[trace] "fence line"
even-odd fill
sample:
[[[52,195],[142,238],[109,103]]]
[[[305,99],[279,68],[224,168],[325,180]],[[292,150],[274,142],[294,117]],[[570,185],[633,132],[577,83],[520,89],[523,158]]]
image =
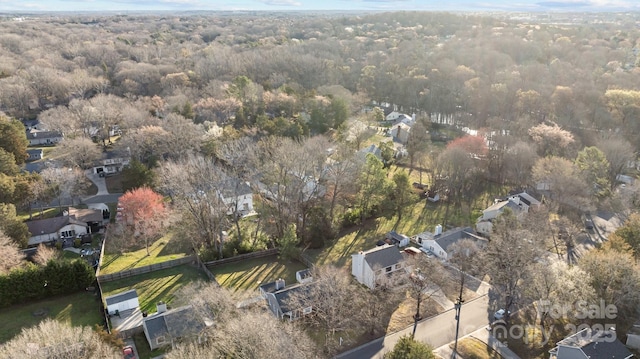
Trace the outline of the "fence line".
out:
[[[273,248],[274,249],[269,249],[261,251],[244,254],[236,256],[208,262],[202,263],[207,267],[214,267],[230,263],[241,261],[247,259],[260,258],[269,256],[274,255],[279,253],[279,249]]]
[[[137,275],[174,267],[178,266],[183,264],[190,263],[196,260],[196,255],[185,257],[154,264],[141,267],[134,268],[113,273],[110,274],[100,275],[95,278],[100,282],[107,282],[121,279],[126,278]]]
[[[310,269],[314,268],[314,264],[310,257],[304,253],[300,252],[297,259],[302,263],[308,267]]]

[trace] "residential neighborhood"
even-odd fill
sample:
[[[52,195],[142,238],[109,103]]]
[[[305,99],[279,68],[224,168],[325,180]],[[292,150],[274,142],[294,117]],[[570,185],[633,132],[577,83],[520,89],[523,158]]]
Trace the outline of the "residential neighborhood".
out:
[[[557,4],[534,4],[538,12],[484,11],[442,13],[416,8],[400,11],[414,2],[341,2],[359,10],[316,10],[288,2],[260,2],[260,10],[190,2],[146,2],[121,11],[129,2],[93,1],[92,6],[114,5],[108,12],[83,11],[84,1],[74,11],[26,9],[20,2],[0,6],[0,358],[368,358],[515,359],[630,358],[640,355],[640,203],[639,160],[640,126],[640,16],[626,3],[614,12],[585,11],[590,5],[569,4],[577,12],[557,11]]]

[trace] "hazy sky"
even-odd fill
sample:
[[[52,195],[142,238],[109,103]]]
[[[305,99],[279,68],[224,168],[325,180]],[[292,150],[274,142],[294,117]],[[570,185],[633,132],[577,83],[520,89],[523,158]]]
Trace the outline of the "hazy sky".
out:
[[[0,11],[109,11],[172,10],[323,10],[445,10],[494,11],[498,10],[543,11],[640,11],[640,0],[0,0]]]

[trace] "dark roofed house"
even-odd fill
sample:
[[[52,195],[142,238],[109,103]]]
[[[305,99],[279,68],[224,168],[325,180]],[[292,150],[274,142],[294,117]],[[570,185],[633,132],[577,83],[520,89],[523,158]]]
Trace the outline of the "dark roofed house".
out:
[[[27,161],[35,161],[43,159],[43,150],[40,148],[36,149],[27,149],[27,153],[28,157],[27,156]]]
[[[300,283],[287,287],[286,287],[284,279],[279,279],[274,282],[265,284],[260,286],[259,290],[261,294],[266,301],[269,308],[273,315],[280,319],[287,317],[290,321],[311,313],[312,311],[312,307],[293,309],[289,308],[289,300],[293,294],[302,293],[301,295],[305,295],[305,294],[313,284],[313,282]]]
[[[404,257],[395,245],[388,245],[381,246],[365,251],[360,252],[352,255],[352,275],[361,283],[372,289],[378,284],[377,280],[380,276],[392,274],[405,268],[405,264]]]
[[[549,351],[550,355],[550,359],[587,359],[591,358],[604,359],[623,359],[632,358],[633,354],[618,340],[614,329],[600,330],[593,330],[590,328],[586,328],[558,342],[556,347]]]
[[[201,341],[203,330],[212,323],[208,323],[209,320],[200,318],[192,306],[185,306],[169,310],[166,310],[166,304],[158,303],[158,312],[143,319],[143,329],[151,350],[164,346],[170,345],[174,348],[178,341],[191,339]]]

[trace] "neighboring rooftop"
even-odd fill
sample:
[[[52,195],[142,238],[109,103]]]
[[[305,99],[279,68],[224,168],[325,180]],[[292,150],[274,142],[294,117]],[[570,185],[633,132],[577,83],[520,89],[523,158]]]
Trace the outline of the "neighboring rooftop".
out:
[[[576,348],[581,350],[585,358],[612,359],[624,359],[633,357],[632,353],[616,338],[616,334],[614,329],[593,331],[589,328],[586,328],[558,342],[556,347],[550,351],[550,354],[557,359],[570,358],[577,358],[572,353],[566,352],[569,348]]]
[[[111,305],[117,303],[123,302],[130,299],[137,298],[138,296],[136,289],[132,289],[127,291],[110,296],[105,298],[106,306]]]
[[[364,252],[360,253],[364,255],[365,260],[371,268],[385,268],[401,262],[404,258],[396,246],[391,245],[387,245],[374,248]]]

